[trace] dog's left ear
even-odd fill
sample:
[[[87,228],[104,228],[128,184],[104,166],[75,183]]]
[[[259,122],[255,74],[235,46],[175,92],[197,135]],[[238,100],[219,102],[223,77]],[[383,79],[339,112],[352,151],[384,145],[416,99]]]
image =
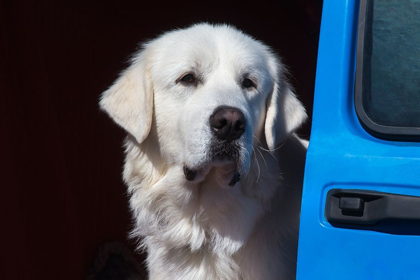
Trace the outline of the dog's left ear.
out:
[[[306,112],[301,102],[297,99],[285,77],[284,73],[280,70],[281,64],[276,62],[274,67],[275,77],[276,80],[272,91],[267,102],[267,108],[265,124],[265,137],[269,150],[274,150],[278,145],[286,140],[288,136],[292,133],[306,120],[307,116]]]

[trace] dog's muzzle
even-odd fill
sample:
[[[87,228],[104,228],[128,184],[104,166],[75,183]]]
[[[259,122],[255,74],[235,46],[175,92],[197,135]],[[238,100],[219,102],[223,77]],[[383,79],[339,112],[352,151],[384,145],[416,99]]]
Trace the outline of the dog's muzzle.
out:
[[[238,140],[243,134],[245,132],[246,120],[244,114],[238,108],[226,106],[221,106],[216,108],[209,120],[210,127],[214,135],[214,138],[210,146],[210,152],[211,164],[218,165],[228,162],[233,162],[235,167],[233,172],[233,176],[228,185],[233,187],[240,179],[240,175],[237,169],[240,153],[241,146]],[[196,178],[199,170],[192,169],[184,165],[183,169],[185,177],[188,181],[194,181]]]

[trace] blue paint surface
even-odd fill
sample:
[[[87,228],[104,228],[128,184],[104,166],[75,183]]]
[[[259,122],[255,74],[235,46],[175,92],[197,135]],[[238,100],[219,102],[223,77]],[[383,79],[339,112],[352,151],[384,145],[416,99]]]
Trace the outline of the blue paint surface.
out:
[[[360,124],[355,112],[353,99],[358,15],[359,7],[359,0],[324,0],[323,14],[320,37],[311,142],[308,151],[305,174],[300,227],[297,280],[318,279],[359,279],[379,280],[390,279],[420,279],[420,235],[403,235],[364,230],[337,228],[328,223],[325,217],[325,202],[327,191],[333,188],[371,190],[392,193],[420,196],[420,143],[410,142],[394,142],[377,139],[366,132]]]

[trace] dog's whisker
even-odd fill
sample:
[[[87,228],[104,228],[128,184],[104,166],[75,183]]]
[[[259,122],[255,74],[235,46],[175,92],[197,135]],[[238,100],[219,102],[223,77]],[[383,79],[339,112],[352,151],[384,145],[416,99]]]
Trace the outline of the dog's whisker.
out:
[[[260,176],[260,172],[261,172],[258,160],[256,155],[255,150],[253,147],[252,150],[254,151],[253,153],[255,160],[258,172],[258,174],[256,182],[258,183],[259,181]]]
[[[265,149],[265,148],[261,146],[261,149],[267,152],[273,153],[279,149],[283,146],[285,142],[282,143],[282,144],[274,149]]]
[[[257,146],[257,149],[262,151],[268,153],[268,155],[272,157],[276,162],[278,165],[278,160],[274,154],[263,149],[260,148],[263,148],[259,146],[258,148]]]
[[[253,137],[254,138],[257,140],[258,144],[260,144],[259,147],[261,150],[268,152],[273,153],[282,147],[285,143],[285,141],[279,146],[274,149],[267,149],[262,146],[260,145],[262,145],[260,139],[258,139],[254,134]]]
[[[256,150],[259,152],[259,153],[263,161],[266,168],[268,167],[267,163],[264,157],[261,152],[258,148],[258,146]]]
[[[266,169],[267,167],[267,163],[264,157],[259,149],[259,146],[257,146],[257,149],[256,149],[260,155],[262,159],[264,162]],[[255,149],[253,147],[253,149],[255,153]],[[253,136],[257,139],[254,135]]]

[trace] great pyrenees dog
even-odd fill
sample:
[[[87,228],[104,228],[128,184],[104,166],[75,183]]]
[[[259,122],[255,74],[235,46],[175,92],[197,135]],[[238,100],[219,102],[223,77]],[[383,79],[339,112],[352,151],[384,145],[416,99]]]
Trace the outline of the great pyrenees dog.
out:
[[[306,118],[305,110],[287,83],[285,67],[267,46],[236,29],[227,25],[198,24],[185,29],[171,31],[145,44],[133,57],[130,65],[110,88],[102,94],[100,106],[118,124],[128,132],[125,144],[126,156],[123,177],[128,189],[135,226],[132,235],[141,238],[141,247],[147,250],[147,265],[151,279],[180,279],[184,280],[215,279],[240,279],[245,280],[291,279],[295,278],[301,189],[307,143],[299,139],[294,132]]]

